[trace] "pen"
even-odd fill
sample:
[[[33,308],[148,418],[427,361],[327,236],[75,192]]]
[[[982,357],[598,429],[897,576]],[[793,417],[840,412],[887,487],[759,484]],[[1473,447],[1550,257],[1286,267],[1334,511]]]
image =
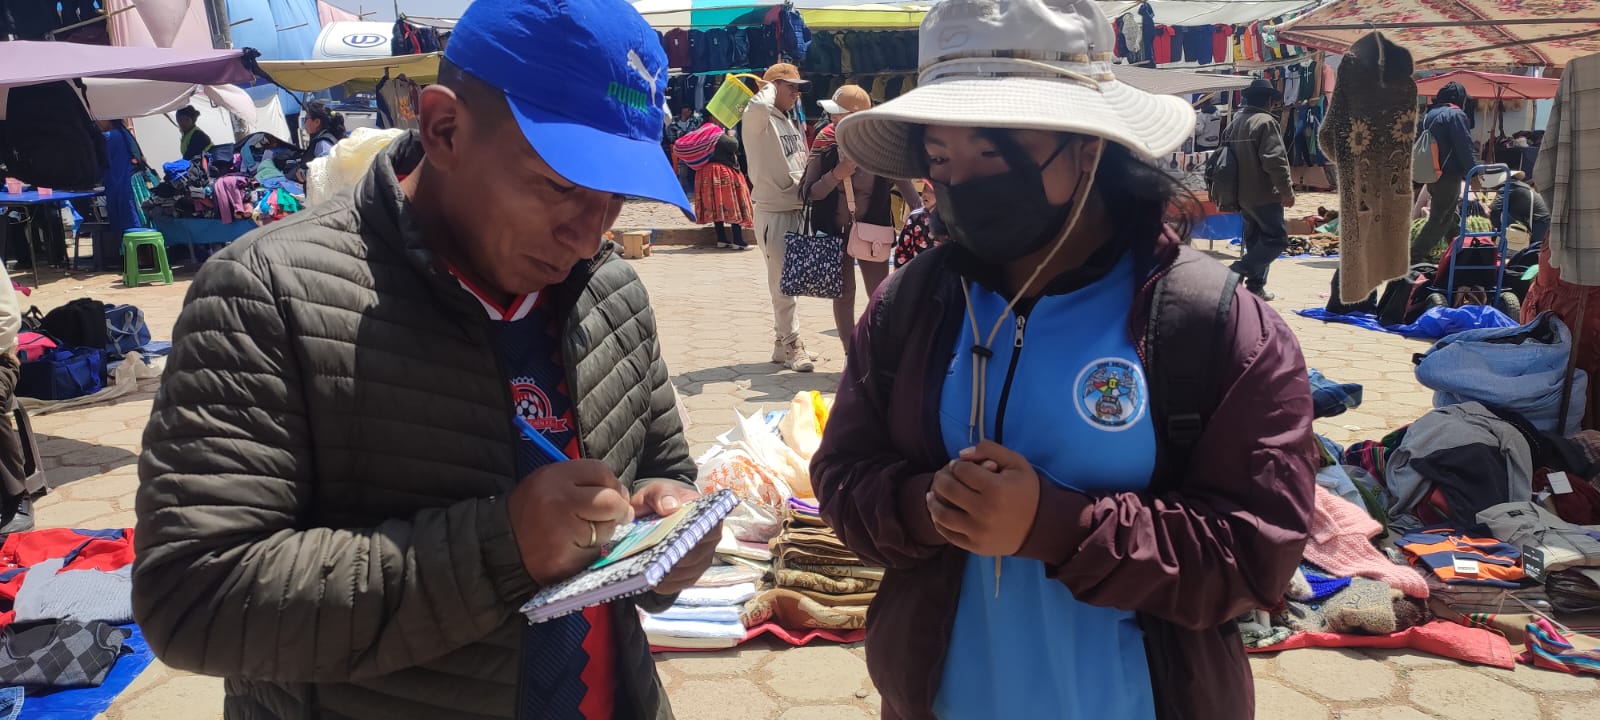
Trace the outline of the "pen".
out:
[[[522,434],[533,443],[550,462],[562,462],[571,459],[547,438],[530,424],[525,417],[517,414],[515,421]]]

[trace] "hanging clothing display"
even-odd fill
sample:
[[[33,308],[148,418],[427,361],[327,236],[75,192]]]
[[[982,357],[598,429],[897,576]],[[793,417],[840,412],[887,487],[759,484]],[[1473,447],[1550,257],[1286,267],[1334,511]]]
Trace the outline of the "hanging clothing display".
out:
[[[1338,171],[1342,212],[1340,230],[1340,295],[1343,302],[1358,302],[1386,281],[1405,275],[1408,270],[1409,215],[1412,200],[1409,168],[1416,124],[1416,86],[1411,55],[1376,31],[1353,44],[1340,67],[1335,92],[1320,134],[1320,144],[1330,152]]]
[[[421,86],[404,74],[389,78],[387,71],[376,87],[380,116],[386,128],[408,130],[419,129]]]
[[[1600,115],[1600,54],[1573,60],[1563,72],[1533,175],[1534,185],[1540,188],[1551,210],[1550,251],[1551,266],[1561,269],[1565,282],[1588,286],[1600,285],[1600,200],[1600,136],[1596,119]]]

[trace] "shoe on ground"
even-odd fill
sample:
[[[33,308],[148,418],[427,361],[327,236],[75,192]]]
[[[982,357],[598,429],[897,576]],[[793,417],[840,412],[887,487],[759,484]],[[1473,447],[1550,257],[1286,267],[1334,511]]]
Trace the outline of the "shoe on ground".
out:
[[[33,530],[35,526],[33,515],[33,506],[32,499],[26,496],[14,498],[8,498],[3,501],[3,510],[0,510],[0,535]]]
[[[1271,302],[1277,298],[1274,294],[1264,288],[1252,288],[1248,290],[1262,300],[1267,302]]]
[[[772,362],[783,365],[787,369],[802,373],[808,373],[814,371],[816,356],[806,350],[802,342],[798,339],[788,343],[776,343]]]
[[[719,242],[716,246],[720,249],[731,249],[735,247],[732,243],[724,242]]]

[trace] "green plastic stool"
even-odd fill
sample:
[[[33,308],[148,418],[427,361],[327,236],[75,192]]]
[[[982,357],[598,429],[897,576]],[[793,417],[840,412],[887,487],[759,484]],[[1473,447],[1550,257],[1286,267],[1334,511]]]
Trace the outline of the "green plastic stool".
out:
[[[158,231],[137,229],[127,231],[124,236],[123,247],[125,270],[125,284],[129,287],[137,287],[145,282],[162,281],[169,285],[173,283],[173,277],[165,249],[164,236]],[[139,267],[138,251],[140,247],[151,247],[156,260],[156,269],[146,272]]]

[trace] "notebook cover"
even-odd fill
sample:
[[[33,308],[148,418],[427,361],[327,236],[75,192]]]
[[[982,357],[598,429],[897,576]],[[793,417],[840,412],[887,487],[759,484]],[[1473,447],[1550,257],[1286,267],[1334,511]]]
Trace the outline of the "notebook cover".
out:
[[[739,500],[730,489],[723,489],[697,499],[678,512],[690,514],[688,520],[682,523],[665,539],[649,550],[609,565],[584,571],[573,577],[540,591],[520,609],[531,623],[545,622],[593,606],[645,592],[659,584],[678,561],[733,509]]]

